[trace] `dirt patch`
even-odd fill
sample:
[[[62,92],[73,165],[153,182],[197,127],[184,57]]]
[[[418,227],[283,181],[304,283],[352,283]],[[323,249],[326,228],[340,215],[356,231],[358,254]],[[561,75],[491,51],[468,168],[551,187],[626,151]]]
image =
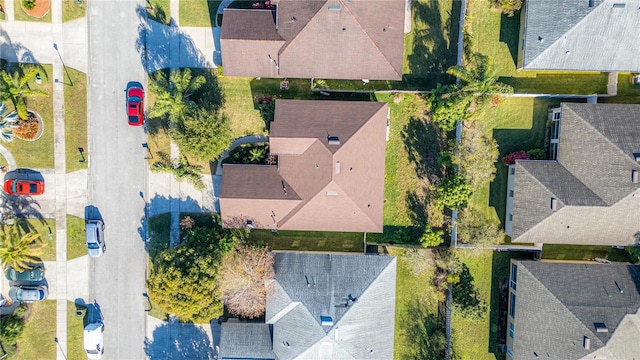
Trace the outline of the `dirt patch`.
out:
[[[28,15],[35,18],[41,18],[47,15],[50,9],[50,0],[36,0],[35,2],[35,6],[30,10],[26,9],[23,5],[21,0],[21,7],[24,12]]]

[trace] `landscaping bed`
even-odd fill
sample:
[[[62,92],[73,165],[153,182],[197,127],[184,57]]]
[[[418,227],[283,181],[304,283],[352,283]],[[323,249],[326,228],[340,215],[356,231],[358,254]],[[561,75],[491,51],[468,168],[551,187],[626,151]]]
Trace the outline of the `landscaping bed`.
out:
[[[26,9],[23,5],[23,0],[14,0],[15,20],[18,21],[28,21],[47,22],[51,22],[50,0],[39,0],[35,1],[35,6],[31,9]],[[4,0],[7,1],[13,1],[11,0]]]

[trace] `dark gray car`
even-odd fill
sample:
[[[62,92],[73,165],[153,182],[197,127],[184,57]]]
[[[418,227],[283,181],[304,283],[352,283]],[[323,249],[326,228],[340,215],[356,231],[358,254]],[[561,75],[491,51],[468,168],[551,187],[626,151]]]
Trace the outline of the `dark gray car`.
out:
[[[5,276],[9,281],[18,282],[36,282],[41,281],[44,277],[44,268],[42,264],[38,264],[31,269],[22,271],[18,271],[12,268],[8,268],[5,272]]]

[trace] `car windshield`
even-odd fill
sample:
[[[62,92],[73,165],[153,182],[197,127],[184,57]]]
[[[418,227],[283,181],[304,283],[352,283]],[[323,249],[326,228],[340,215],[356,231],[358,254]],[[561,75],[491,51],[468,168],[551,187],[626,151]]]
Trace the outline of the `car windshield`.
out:
[[[86,352],[89,354],[98,354],[100,353],[96,350],[92,350],[86,349]]]
[[[88,248],[89,249],[99,249],[99,245],[96,243],[89,243],[87,244]]]
[[[11,190],[14,194],[15,193],[17,192],[17,188],[18,184],[17,181],[14,181],[11,186]]]

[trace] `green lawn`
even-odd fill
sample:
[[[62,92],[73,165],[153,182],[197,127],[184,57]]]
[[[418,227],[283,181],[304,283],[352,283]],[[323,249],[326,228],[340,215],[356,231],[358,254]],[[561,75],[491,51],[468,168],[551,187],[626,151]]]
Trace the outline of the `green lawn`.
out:
[[[78,257],[82,256],[87,255],[87,250],[85,242],[85,220],[81,218],[71,215],[66,215],[67,223],[67,260],[71,260]]]
[[[512,17],[505,16],[490,6],[490,0],[475,0],[468,3],[467,14],[470,27],[472,50],[489,56],[496,67],[501,81],[514,87],[515,92],[527,92],[561,94],[581,94],[606,93],[607,75],[599,73],[572,72],[526,71],[516,69],[518,40],[520,24],[518,13]]]
[[[148,247],[149,256],[151,261],[162,251],[169,247],[170,231],[171,213],[163,214],[149,218],[149,224],[148,222],[150,239]]]
[[[544,259],[557,260],[593,260],[596,258],[601,258],[616,262],[632,262],[632,259],[627,251],[620,249],[616,249],[609,246],[604,246],[582,245],[578,246],[572,245],[567,245],[545,244],[543,248],[542,257]]]
[[[62,0],[62,12],[63,22],[65,22],[81,18],[86,16],[86,2],[91,0],[82,0],[82,4],[77,4],[75,0]]]
[[[19,168],[54,168],[53,109],[52,101],[53,97],[53,78],[49,77],[52,73],[52,69],[51,65],[41,65],[40,73],[42,80],[42,84],[36,84],[35,81],[28,85],[33,89],[40,89],[49,95],[39,96],[36,95],[27,97],[27,107],[41,115],[44,125],[44,131],[41,137],[35,141],[27,141],[16,139],[11,142],[1,144],[11,152],[15,159]],[[13,106],[9,100],[4,102],[7,106],[9,111],[13,111]]]
[[[18,349],[16,354],[12,359],[28,360],[39,359],[55,359],[57,346],[54,340],[56,337],[56,300],[47,300],[45,301],[37,302],[29,305],[30,309],[27,315],[24,330],[19,339],[17,345]]]
[[[65,114],[65,136],[66,170],[69,172],[87,168],[89,154],[86,151],[88,150],[87,141],[87,81],[86,74],[66,66],[66,69],[73,82],[73,86],[64,86],[64,92]],[[79,147],[85,151],[81,157]]]
[[[49,9],[46,15],[41,18],[36,18],[28,15],[23,11],[21,5],[23,0],[13,0],[14,4],[15,20],[18,21],[24,21],[47,22],[51,23],[51,9]],[[5,0],[8,1],[13,1],[11,0]]]
[[[257,229],[253,229],[250,235],[250,241],[260,244],[264,244],[268,246],[273,250],[313,251],[355,252],[360,253],[364,253],[364,240],[363,233],[316,232],[298,231],[280,231],[273,233],[269,230]]]
[[[222,1],[218,0],[186,0],[180,1],[179,10],[180,14],[180,26],[211,27],[215,24],[215,15],[219,6]]]
[[[425,329],[429,329],[437,323],[438,309],[438,301],[444,300],[444,296],[437,292],[433,284],[433,278],[435,269],[432,264],[425,266],[424,271],[420,273],[413,271],[410,262],[406,256],[408,250],[400,248],[389,247],[389,255],[397,256],[396,297],[394,359],[420,359],[420,347],[429,342],[425,335]],[[428,262],[431,257],[429,250],[420,250],[424,257],[420,261]]]
[[[231,121],[234,138],[237,138],[248,135],[266,135],[265,124],[260,115],[260,111],[255,108],[253,98],[251,86],[251,78],[219,76],[218,79],[225,98],[225,103],[222,111],[228,115]]]
[[[68,301],[67,304],[67,359],[82,359],[86,358],[83,343],[84,339],[83,336],[83,318],[76,316],[76,306],[74,302]]]

